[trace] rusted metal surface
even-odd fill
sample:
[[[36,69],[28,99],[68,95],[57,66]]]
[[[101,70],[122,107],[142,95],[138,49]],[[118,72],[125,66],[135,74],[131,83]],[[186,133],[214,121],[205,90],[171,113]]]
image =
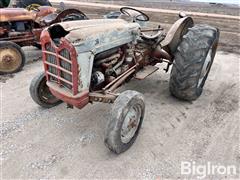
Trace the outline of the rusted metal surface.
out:
[[[50,36],[47,30],[44,30],[42,34],[41,40],[43,53],[43,60],[45,72],[47,77],[47,81],[57,81],[59,86],[62,87],[62,86],[70,89],[71,90],[73,95],[77,95],[79,92],[78,83],[79,85],[78,76],[79,71],[78,67],[77,58],[77,53],[75,49],[66,39],[62,39],[61,44],[60,46],[56,46],[51,40]],[[60,53],[64,50],[67,50],[68,54],[69,53],[68,57],[64,57],[64,55]],[[70,79],[68,78],[63,77],[64,73],[68,74],[66,76],[70,77]],[[66,82],[71,87],[65,85]],[[66,68],[66,62],[68,65],[67,70]],[[63,65],[65,62],[65,66]]]
[[[22,21],[23,19],[26,20],[32,20],[36,18],[36,13],[32,13],[26,10],[27,9],[19,8],[4,8],[0,9],[0,22],[15,21]]]
[[[0,27],[0,36],[6,33],[7,31],[8,30],[2,27]]]
[[[128,32],[129,33],[133,33],[131,32],[136,31],[136,35],[138,33],[138,29],[141,27],[136,23],[129,24],[129,23],[121,19],[114,20],[110,19],[98,19],[96,20],[77,21],[71,22],[65,22],[57,24],[59,25],[64,29],[70,33],[65,37],[65,38],[75,45],[81,45],[86,39],[89,41],[91,40],[96,41],[96,37],[100,42],[100,40],[104,41],[97,44],[94,43],[92,48],[96,48],[98,44],[99,45],[110,42],[110,40],[115,41],[119,41],[118,38],[125,36],[129,42],[134,37],[129,38]],[[91,42],[87,42],[90,45]],[[120,33],[122,32],[121,36],[120,37]]]
[[[34,11],[36,10],[29,11],[23,8],[4,8],[0,9],[0,14],[1,14],[0,18],[0,22],[14,21],[31,20],[36,20],[37,18],[41,18],[48,15],[49,14],[58,12],[57,11],[57,9],[52,7],[46,6],[41,6],[37,9],[40,11]]]
[[[151,32],[163,30],[163,28],[144,28],[146,29],[141,29],[141,32]]]
[[[5,48],[0,48],[0,68],[1,72],[4,72],[13,71],[19,67],[21,63],[22,62],[18,60],[21,59],[21,54],[16,49],[12,49],[12,48],[7,47]]]
[[[164,59],[168,60],[170,62],[174,61],[173,60],[173,56],[171,56],[168,52],[161,48],[161,46],[157,46],[157,47],[153,53],[153,55],[152,56],[157,59],[160,59],[162,61]]]
[[[89,101],[92,102],[98,102],[109,103],[113,103],[118,96],[119,95],[113,94],[106,94],[95,92],[91,92],[93,93],[89,93]]]
[[[10,41],[18,43],[18,42],[25,41],[34,40],[34,36],[30,33],[25,33],[20,36],[12,36],[4,38],[1,38],[1,41]]]
[[[66,32],[65,39],[73,44],[75,48],[78,55],[78,64],[80,69],[79,76],[81,84],[79,85],[80,91],[89,90],[91,81],[92,69],[95,55],[99,53],[110,49],[113,47],[123,46],[121,45],[129,43],[136,41],[137,33],[135,33],[139,31],[139,25],[136,23],[129,23],[123,20],[119,19],[120,20],[88,20],[82,21],[66,22],[60,23],[49,28],[51,29],[58,28],[63,28]],[[54,30],[51,34],[55,34]]]
[[[134,73],[135,73],[135,69],[133,69],[131,70],[125,74],[108,89],[106,91],[112,92],[117,89],[120,85],[124,83],[128,77]]]
[[[123,78],[126,74],[130,73],[131,74],[130,72],[134,70],[135,72],[135,68],[138,66],[136,65],[134,65],[134,66],[130,68],[130,69],[119,76],[113,81],[103,88],[104,91],[108,90],[110,87],[120,80],[122,79],[120,78]]]
[[[99,65],[104,64],[102,65],[106,67],[111,66],[112,61],[117,59],[118,60],[121,56],[121,54],[115,54],[107,58],[100,60],[96,62],[96,65]]]
[[[59,11],[58,9],[52,7],[46,6],[41,6],[34,10],[29,11],[25,9],[21,8],[6,8],[0,9],[0,41],[11,41],[21,46],[26,46],[39,44],[40,40],[40,35],[42,31],[45,27],[57,22],[60,22],[66,16],[70,14],[78,13],[79,17],[84,17],[85,15],[81,11],[73,9],[68,9],[63,11]],[[50,21],[47,23],[43,23],[46,17]],[[15,28],[20,28],[19,30]]]
[[[62,88],[61,88],[55,84],[48,81],[47,84],[52,94],[59,99],[60,99],[68,104],[72,105],[80,109],[82,108],[89,103],[89,93],[88,91],[84,91],[80,93],[76,96],[74,96],[70,93],[64,89]]]
[[[41,18],[48,15],[53,13],[57,13],[58,10],[56,8],[48,6],[42,6],[38,7],[38,9],[40,11],[29,11],[32,13],[36,13],[36,18]]]

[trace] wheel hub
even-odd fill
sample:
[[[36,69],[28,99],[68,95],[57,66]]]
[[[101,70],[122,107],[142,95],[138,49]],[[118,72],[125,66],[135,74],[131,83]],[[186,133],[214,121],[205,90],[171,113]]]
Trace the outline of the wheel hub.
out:
[[[121,139],[123,143],[128,143],[134,136],[138,128],[140,122],[141,114],[141,108],[138,106],[134,106],[130,108],[125,117],[124,120],[121,130]]]
[[[19,52],[15,49],[7,48],[4,48],[0,49],[0,71],[3,72],[10,72],[16,70],[21,64],[21,56],[20,52]]]
[[[8,55],[7,55],[3,57],[3,62],[6,63],[11,63],[13,61],[13,57]]]

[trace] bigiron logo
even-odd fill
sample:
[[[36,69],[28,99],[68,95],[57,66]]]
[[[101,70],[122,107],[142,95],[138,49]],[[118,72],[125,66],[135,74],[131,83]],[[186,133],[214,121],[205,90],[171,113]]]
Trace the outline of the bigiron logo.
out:
[[[223,176],[223,177],[228,176],[236,176],[237,178],[237,173],[239,173],[239,169],[234,165],[229,165],[225,166],[218,163],[219,164],[214,164],[210,162],[208,162],[204,164],[198,164],[194,161],[182,161],[181,164],[181,175],[194,176],[199,179],[201,179],[205,178],[209,176],[214,176],[218,177]]]

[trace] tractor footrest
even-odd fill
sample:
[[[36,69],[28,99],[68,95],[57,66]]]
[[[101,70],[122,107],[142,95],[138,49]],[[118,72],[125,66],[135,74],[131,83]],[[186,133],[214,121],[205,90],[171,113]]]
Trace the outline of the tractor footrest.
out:
[[[159,69],[158,67],[149,65],[147,67],[146,65],[143,69],[136,73],[136,74],[135,78],[141,80],[145,79],[147,77]]]

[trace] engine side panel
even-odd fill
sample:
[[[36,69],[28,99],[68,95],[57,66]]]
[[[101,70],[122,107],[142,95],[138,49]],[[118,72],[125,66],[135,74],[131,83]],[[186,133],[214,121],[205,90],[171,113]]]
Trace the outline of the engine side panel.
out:
[[[139,31],[139,25],[136,23],[115,22],[117,23],[106,24],[97,28],[85,28],[83,27],[79,30],[71,31],[65,38],[72,42],[76,49],[78,55],[79,73],[79,80],[80,78],[79,88],[82,91],[89,90],[90,85],[91,81],[92,71],[95,55],[110,49],[121,46],[125,44],[131,43],[135,43],[137,39]]]
[[[100,20],[87,20],[85,21],[78,21],[75,28],[69,26],[74,22],[61,23],[44,30],[41,37],[41,41],[42,43],[44,56],[43,57],[45,65],[45,70],[50,78],[46,78],[54,83],[54,82],[70,90],[70,94],[74,96],[84,92],[89,92],[90,88],[94,60],[96,55],[107,50],[127,44],[136,44],[138,36],[140,32],[139,25],[136,23],[128,23],[123,20],[114,20],[110,21]],[[67,58],[67,62],[70,60],[71,67],[66,69],[65,66],[61,66],[62,60],[66,61],[62,58],[61,52],[64,48],[71,53],[74,48],[74,54]],[[77,83],[77,91],[71,91]],[[69,78],[64,73],[71,74]],[[95,23],[99,21],[99,25]]]

